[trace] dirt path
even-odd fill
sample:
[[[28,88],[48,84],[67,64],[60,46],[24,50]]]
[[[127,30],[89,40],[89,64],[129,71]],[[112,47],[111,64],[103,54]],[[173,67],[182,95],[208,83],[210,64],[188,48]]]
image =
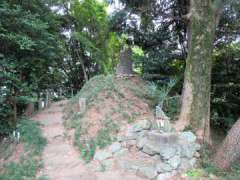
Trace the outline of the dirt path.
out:
[[[47,140],[47,144],[44,150],[42,158],[44,163],[44,166],[39,175],[46,175],[49,180],[124,180],[138,180],[137,176],[126,174],[118,170],[114,171],[102,172],[95,172],[86,167],[88,167],[80,157],[79,152],[75,149],[70,140],[65,137],[62,115],[63,116],[62,110],[64,105],[67,101],[63,101],[56,103],[52,104],[50,108],[42,111],[34,116],[33,118],[43,124],[42,131],[44,136]]]

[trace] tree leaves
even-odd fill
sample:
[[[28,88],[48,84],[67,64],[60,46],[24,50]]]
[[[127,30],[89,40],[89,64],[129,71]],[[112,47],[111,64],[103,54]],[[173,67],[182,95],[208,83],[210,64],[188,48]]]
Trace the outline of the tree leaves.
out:
[[[50,67],[56,68],[56,64],[63,60],[64,48],[63,44],[63,39],[59,32],[61,27],[59,21],[59,17],[51,11],[50,7],[43,1],[29,1],[25,0],[20,2],[14,1],[2,0],[0,3],[0,55],[1,53],[0,62],[1,60],[0,69],[0,97],[6,108],[12,109],[11,98],[20,99],[29,99],[27,97],[36,96],[36,94],[48,88],[54,87],[58,84],[61,84],[59,73],[57,79]],[[5,111],[5,108],[0,108],[0,124],[7,122],[1,120],[7,117],[8,121],[11,121],[12,116],[11,111]],[[58,69],[56,73],[62,70]]]

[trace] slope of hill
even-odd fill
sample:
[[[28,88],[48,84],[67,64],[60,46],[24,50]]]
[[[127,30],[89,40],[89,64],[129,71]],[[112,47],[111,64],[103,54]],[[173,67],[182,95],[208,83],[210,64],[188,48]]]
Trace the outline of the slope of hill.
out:
[[[117,137],[113,136],[118,133],[120,129],[137,120],[145,118],[152,118],[151,104],[154,98],[146,83],[138,77],[118,78],[112,75],[105,76],[101,75],[95,77],[88,81],[78,94],[70,100],[69,104],[65,109],[65,126],[69,129],[74,129],[74,142],[81,152],[81,155],[88,161],[92,158],[95,152],[96,148],[102,148],[110,144]],[[79,98],[86,98],[86,110],[83,112],[79,112],[78,102],[79,104]]]

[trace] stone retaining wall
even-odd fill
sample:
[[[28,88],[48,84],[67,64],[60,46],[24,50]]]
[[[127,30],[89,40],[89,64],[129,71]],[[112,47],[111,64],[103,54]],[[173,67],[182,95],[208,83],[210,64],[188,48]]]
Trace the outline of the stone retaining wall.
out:
[[[174,176],[182,173],[196,166],[199,155],[200,146],[196,140],[196,136],[192,132],[188,131],[183,132],[165,131],[161,129],[152,128],[154,127],[152,122],[147,120],[141,120],[123,130],[118,137],[118,140],[108,147],[102,150],[98,150],[95,154],[93,164],[97,162],[95,169],[99,170],[104,167],[104,170],[110,170],[115,167],[120,168],[131,173],[134,173],[145,179],[154,179],[161,180],[170,179]]]

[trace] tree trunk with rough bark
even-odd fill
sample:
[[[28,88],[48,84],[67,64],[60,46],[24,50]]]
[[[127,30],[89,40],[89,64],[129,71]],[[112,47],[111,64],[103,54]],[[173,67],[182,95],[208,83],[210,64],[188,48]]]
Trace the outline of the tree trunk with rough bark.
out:
[[[223,170],[227,170],[228,169],[238,160],[240,160],[240,117],[230,130],[227,135],[222,144],[218,150],[214,159],[216,166]]]
[[[200,0],[191,0],[190,11],[190,19],[189,23],[190,35],[188,38],[189,39],[188,56],[186,61],[186,65],[184,77],[184,83],[182,95],[182,105],[180,114],[179,119],[175,126],[177,130],[182,130],[186,127],[189,126],[196,132],[199,139],[206,142],[210,142],[210,94],[211,80],[212,58],[213,41],[214,41],[216,25],[216,15],[217,9],[214,5],[212,1],[206,0],[198,1]]]

